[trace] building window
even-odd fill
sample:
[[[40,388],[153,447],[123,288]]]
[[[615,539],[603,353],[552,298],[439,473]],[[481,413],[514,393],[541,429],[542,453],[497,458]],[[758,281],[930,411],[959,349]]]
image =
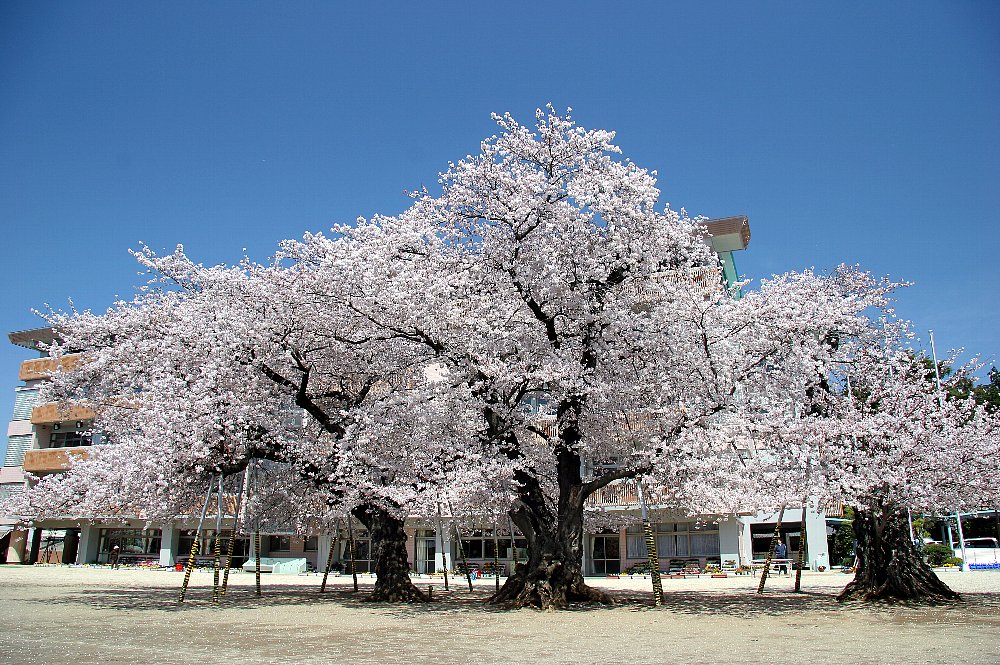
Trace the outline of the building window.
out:
[[[311,552],[318,551],[318,536],[309,536],[304,539],[304,551]]]
[[[17,389],[12,420],[29,420],[31,416],[31,412],[36,402],[38,391],[37,389]]]
[[[122,528],[100,529],[98,541],[98,563],[109,563],[114,546],[118,546],[120,557],[132,557],[136,559],[153,559],[158,558],[161,544],[161,531],[157,529],[146,530]]]
[[[619,535],[615,533],[601,533],[593,535],[591,557],[594,575],[607,575],[620,573],[621,568],[619,546]]]
[[[269,538],[269,552],[289,552],[291,548],[291,540],[290,536],[284,535],[271,535]]]
[[[59,431],[50,433],[49,442],[49,448],[64,448],[86,446],[92,445],[92,435],[84,432],[68,431]]]
[[[366,530],[356,530],[354,533],[354,557],[355,571],[359,573],[367,573],[372,571],[372,561],[370,555],[370,538]],[[342,537],[338,545],[339,555],[339,559],[342,563],[344,572],[351,573],[350,563],[351,559],[349,538]]]
[[[700,529],[691,523],[661,523],[652,525],[656,539],[657,556],[662,559],[673,557],[718,557],[720,552],[719,534],[717,525],[708,525]],[[627,529],[627,558],[638,559],[647,557],[645,541],[641,525],[633,525]]]
[[[462,546],[467,559],[495,560],[495,548],[499,547],[499,559],[513,559],[513,551],[509,531],[500,529],[495,540],[492,528],[483,530],[477,530],[468,535],[462,534]],[[517,549],[518,559],[522,561],[526,560],[526,540],[520,537],[515,536],[514,545]]]

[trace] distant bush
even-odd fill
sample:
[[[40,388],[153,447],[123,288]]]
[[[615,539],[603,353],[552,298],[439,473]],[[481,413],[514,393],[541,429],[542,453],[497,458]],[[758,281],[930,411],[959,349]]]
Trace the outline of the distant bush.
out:
[[[963,558],[953,556],[948,558],[948,560],[944,563],[947,565],[960,566],[963,562]]]
[[[850,568],[854,566],[855,556],[846,556],[841,561],[841,566],[844,568]]]
[[[929,543],[924,546],[923,553],[928,564],[932,566],[941,566],[946,564],[950,558],[954,558],[951,548],[946,545],[939,543]]]

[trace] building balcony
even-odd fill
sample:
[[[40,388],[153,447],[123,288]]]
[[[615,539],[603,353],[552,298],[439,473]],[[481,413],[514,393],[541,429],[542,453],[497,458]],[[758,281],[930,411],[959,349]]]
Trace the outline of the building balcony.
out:
[[[48,403],[36,406],[32,409],[30,421],[35,425],[42,425],[72,421],[89,421],[94,419],[95,415],[94,411],[86,407],[76,405],[55,403]]]
[[[26,451],[23,462],[23,471],[38,475],[59,472],[68,470],[72,458],[78,458],[88,455],[90,451],[90,447],[77,447],[73,448],[38,449]]]
[[[70,354],[59,357],[48,357],[32,359],[23,361],[20,367],[19,378],[22,381],[29,381],[49,378],[52,374],[61,369],[65,371],[69,371],[79,363],[81,358],[81,354]]]

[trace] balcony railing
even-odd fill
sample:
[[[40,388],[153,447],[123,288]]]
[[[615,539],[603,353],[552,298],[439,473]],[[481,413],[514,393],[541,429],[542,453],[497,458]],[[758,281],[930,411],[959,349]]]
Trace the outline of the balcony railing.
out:
[[[45,379],[60,369],[67,371],[71,369],[77,365],[82,357],[81,354],[69,354],[59,357],[47,357],[34,359],[23,361],[20,367],[19,378],[22,381]]]
[[[53,403],[48,403],[33,407],[31,415],[30,423],[37,425],[54,423],[68,421],[86,421],[93,420],[95,416],[94,411],[86,407],[76,405]]]
[[[88,455],[91,449],[87,447],[79,447],[75,448],[65,448],[39,449],[26,451],[23,462],[23,470],[37,475],[65,471],[69,468],[72,458],[78,458]]]

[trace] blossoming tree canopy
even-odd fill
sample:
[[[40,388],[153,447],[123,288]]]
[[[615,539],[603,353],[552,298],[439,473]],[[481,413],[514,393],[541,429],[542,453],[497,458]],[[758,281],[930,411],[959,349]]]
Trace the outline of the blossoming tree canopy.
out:
[[[322,274],[326,266],[352,266],[337,275],[352,282],[350,307],[383,331],[432,350],[452,381],[464,380],[483,417],[478,435],[508,466],[515,503],[511,515],[528,540],[530,560],[495,598],[496,602],[557,608],[575,599],[607,599],[583,583],[581,561],[584,501],[611,481],[660,472],[680,458],[697,459],[719,414],[737,410],[748,419],[777,409],[747,409],[747,400],[785,399],[789,388],[807,385],[832,358],[827,340],[835,332],[865,325],[864,309],[881,303],[890,289],[846,268],[830,279],[809,273],[780,276],[740,300],[725,289],[700,223],[659,204],[654,175],[620,158],[610,132],[588,131],[552,111],[540,114],[533,131],[508,116],[497,116],[502,133],[483,142],[480,154],[455,163],[441,176],[441,193],[416,192],[414,206],[395,218],[381,217],[285,246],[289,258]]]
[[[715,464],[720,447],[732,450],[732,428],[767,430],[787,421],[788,406],[807,397],[840,360],[833,339],[861,335],[869,308],[884,306],[893,285],[846,267],[827,277],[809,272],[781,275],[740,297],[724,283],[701,222],[660,203],[654,174],[622,158],[611,132],[585,129],[551,110],[538,112],[534,128],[521,125],[509,115],[495,117],[501,131],[440,175],[440,191],[420,190],[408,210],[284,242],[273,264],[203,267],[179,253],[162,257],[137,253],[162,283],[101,316],[55,317],[53,324],[71,331],[74,346],[92,354],[76,387],[112,407],[143,407],[121,420],[149,435],[166,433],[184,477],[230,472],[251,459],[280,460],[334,503],[352,510],[372,531],[377,576],[376,597],[393,600],[420,599],[407,575],[403,517],[432,510],[441,496],[489,496],[483,515],[510,501],[510,516],[528,541],[529,557],[493,600],[511,606],[562,607],[574,600],[609,600],[583,582],[582,549],[585,502],[610,483],[643,475],[665,483]],[[292,403],[307,415],[302,428],[285,424]],[[706,484],[704,490],[722,499],[732,494],[724,485]],[[482,490],[485,479],[508,492],[502,499]],[[52,384],[72,395],[75,378],[57,379]]]

